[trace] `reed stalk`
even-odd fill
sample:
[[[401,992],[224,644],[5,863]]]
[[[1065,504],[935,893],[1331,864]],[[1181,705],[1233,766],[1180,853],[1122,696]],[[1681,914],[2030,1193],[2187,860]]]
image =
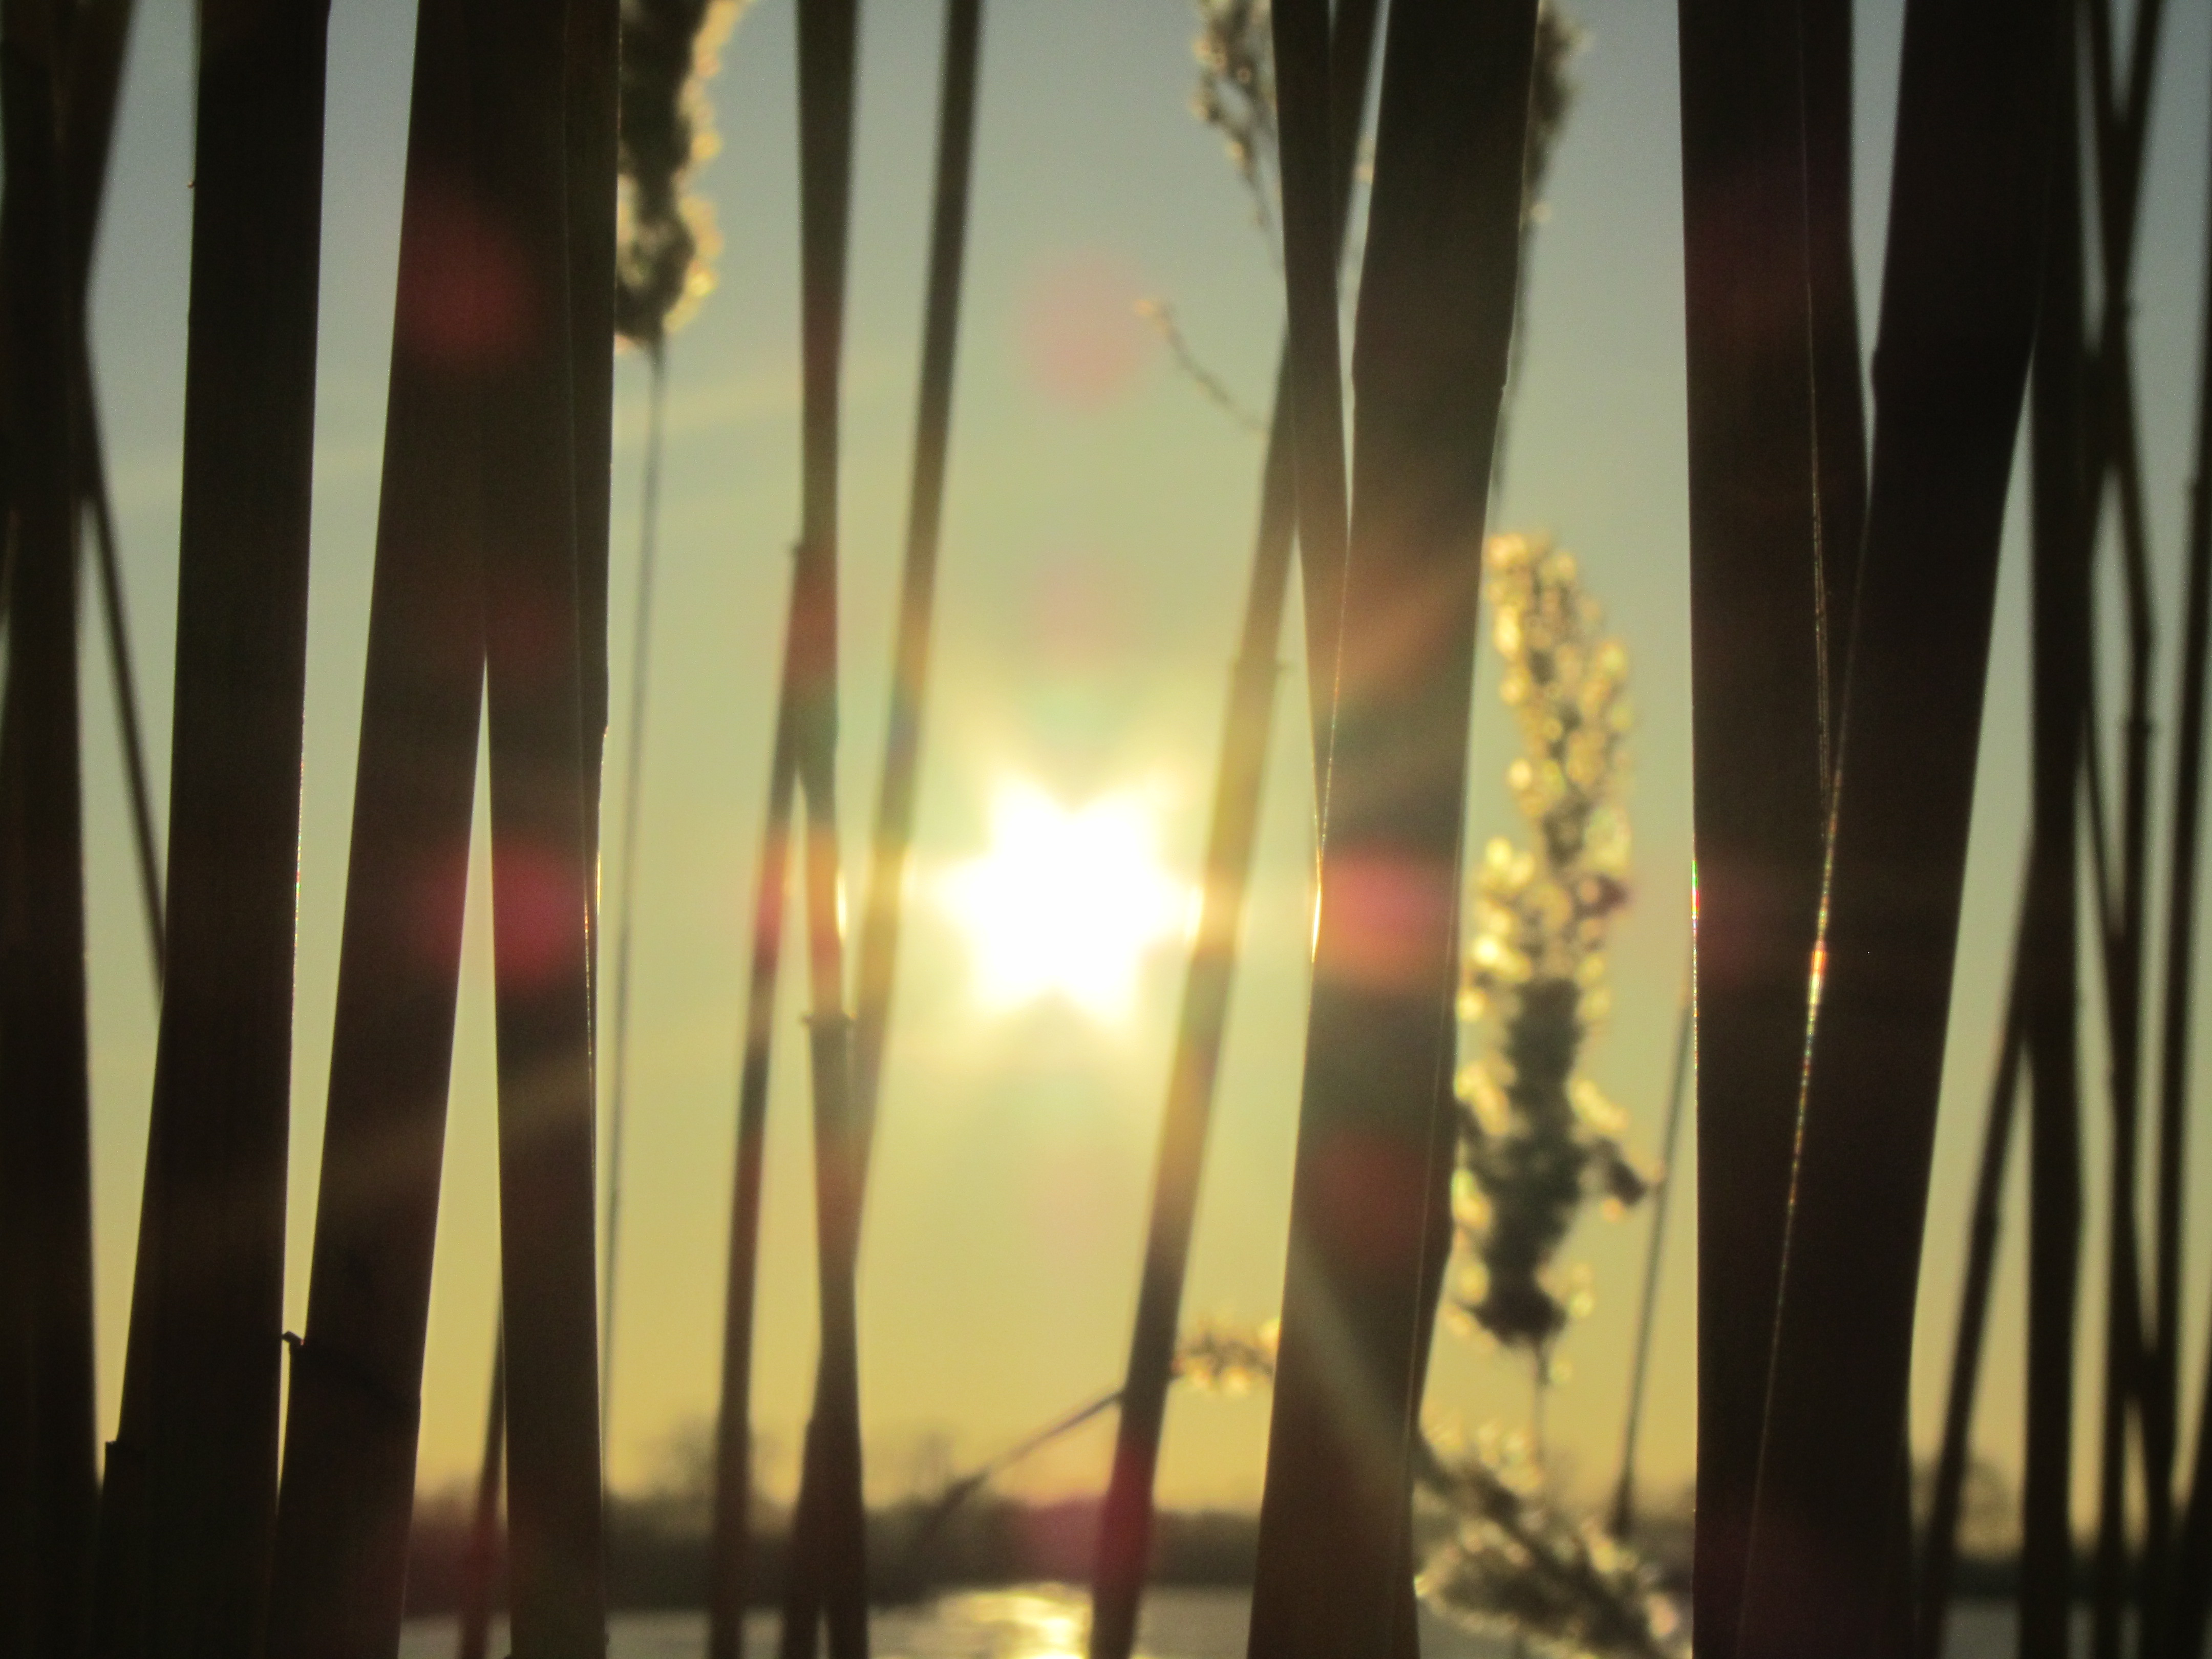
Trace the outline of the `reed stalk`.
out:
[[[1849,529],[1863,510],[1847,489],[1832,550],[1827,530],[1826,356],[1819,349],[1844,331],[1815,326],[1812,90],[1829,71],[1808,52],[1809,15],[1734,0],[1688,0],[1680,8],[1689,405],[1697,1018],[1699,1024],[1698,1461],[1692,1596],[1700,1644],[1714,1659],[1734,1659],[1771,1362],[1808,1023],[1806,982],[1820,921],[1834,732],[1830,690],[1838,678],[1843,619],[1830,611],[1848,595],[1857,553]]]
[[[503,1331],[495,1334],[484,1439],[459,1592],[458,1659],[488,1659],[489,1631],[500,1562],[500,1512],[505,1450],[505,1347]]]
[[[61,56],[52,9],[42,0],[13,0],[0,9],[0,128],[4,128],[5,193],[0,213],[0,290],[9,337],[4,394],[12,538],[4,712],[0,712],[0,1646],[27,1653],[71,1653],[82,1646],[96,1510],[91,1190],[75,598],[76,534],[69,421],[76,306],[66,258],[66,199],[57,117]]]
[[[716,1423],[715,1483],[708,1564],[708,1659],[742,1659],[743,1623],[750,1581],[749,1521],[752,1487],[750,1393],[766,1116],[775,1005],[787,893],[791,823],[796,781],[791,737],[793,622],[787,617],[784,667],[780,678],[766,821],[756,883],[727,1267],[720,1391]]]
[[[157,995],[162,982],[166,943],[161,874],[122,578],[89,365],[80,357],[74,419],[78,422],[75,453],[83,505],[90,515],[104,627],[130,811],[139,889],[147,931],[151,972]]]
[[[398,1639],[413,1496],[421,1382],[443,1155],[484,677],[478,393],[499,321],[455,302],[477,272],[462,261],[484,246],[469,111],[465,0],[426,0],[417,15],[398,252],[398,273],[349,860],[305,1337],[293,1360],[267,1638],[269,1659],[380,1659]],[[503,1413],[504,1391],[494,1387],[490,1411]]]
[[[2125,107],[2114,106],[2111,7],[2102,0],[2091,0],[2086,9],[2103,290],[2102,321],[2092,368],[2094,413],[2087,435],[2089,540],[2108,474],[2116,486],[2127,611],[2128,651],[2118,910],[2104,939],[2112,1124],[2107,1208],[2106,1371],[2100,1436],[2100,1505],[2092,1649],[2098,1659],[2119,1659],[2129,1583],[2126,1499],[2129,1415],[2135,1413],[2143,1444],[2147,1517],[2162,1550],[2170,1533],[2170,1451],[2160,1452],[2142,1314],[2138,1209],[2151,752],[2150,697],[2154,638],[2148,547],[2136,445],[2129,325],[2134,228],[2149,82],[2163,8],[2155,3],[2141,9]]]
[[[276,1504],[286,1171],[319,254],[325,15],[319,5],[223,3],[205,8],[198,83],[167,884],[167,946],[147,1172],[118,1450],[141,1466],[137,1513],[116,1507],[118,1581],[100,1584],[99,1603],[136,1608],[137,1626],[103,1631],[101,1652],[251,1650],[260,1639]]]
[[[1287,355],[1280,369],[1266,452],[1255,552],[1211,810],[1200,907],[1170,1068],[1145,1257],[1109,1484],[1102,1513],[1089,1651],[1091,1659],[1129,1659],[1149,1561],[1155,1478],[1205,1150],[1237,960],[1273,716],[1278,652],[1294,542],[1293,431]],[[1329,160],[1339,259],[1349,206],[1378,9],[1376,0],[1347,0],[1334,12],[1330,35]]]
[[[981,21],[981,0],[950,0],[946,7],[934,190],[915,451],[884,757],[867,878],[851,1042],[854,1227],[866,1191],[895,980],[902,907],[913,832],[946,471],[972,160]],[[818,1611],[819,1581],[800,1558],[818,1553],[821,1501],[811,1435],[793,1527],[794,1566],[786,1588],[785,1651],[795,1651],[803,1629],[807,1651]],[[728,1627],[726,1654],[735,1654],[741,1601],[716,1623]],[[732,1512],[740,1512],[748,1497],[739,1487],[727,1496]]]
[[[866,1575],[854,1292],[864,1146],[852,1091],[850,1020],[845,1010],[836,790],[839,390],[847,266],[858,20],[857,0],[802,0],[798,15],[802,265],[803,444],[802,526],[795,554],[787,673],[793,687],[788,726],[795,771],[806,805],[805,890],[807,925],[821,1345],[790,1568],[796,1587],[814,1586],[827,1625],[830,1659],[866,1659]],[[814,1651],[814,1618],[789,1602],[782,1639],[785,1654]]]
[[[1942,1659],[1957,1552],[1957,1531],[1971,1456],[1970,1437],[2002,1222],[2004,1184],[2017,1109],[2025,1026],[2027,915],[2024,908],[2014,948],[2005,1012],[1984,1118],[1944,1419],[1929,1517],[1918,1565],[1913,1652],[1917,1659]]]
[[[629,1011],[636,898],[637,857],[649,680],[652,608],[656,559],[666,375],[665,341],[655,339],[648,347],[651,379],[633,626],[631,670],[622,803],[623,840],[618,873],[611,1027],[605,1261],[601,1284],[599,1397],[602,1421],[611,1427],[623,1168],[628,1095]]]
[[[2125,732],[2121,915],[2107,946],[2114,1124],[2109,1214],[2106,1362],[2094,1650],[2102,1657],[2118,1654],[2129,1572],[2126,1504],[2127,1412],[2133,1406],[2143,1461],[2146,1571],[2141,1576],[2142,1616],[2148,1630],[2156,1625],[2160,1571],[2172,1540],[2176,1376],[2157,1322],[2146,1330],[2137,1212],[2148,910],[2153,630],[2151,584],[2137,439],[2131,340],[2132,268],[2149,102],[2164,13],[2161,0],[2137,8],[2124,85],[2115,92],[2112,14],[2107,0],[2092,0],[2087,8],[2103,295],[2094,371],[2095,423],[2090,439],[2093,522],[2109,473],[2116,491],[2129,616],[2129,701]],[[2166,1248],[2166,1150],[2177,1145],[2178,1126],[2162,1115],[2160,1127],[2159,1249]]]
[[[1510,354],[1522,227],[1536,6],[1529,0],[1473,6],[1400,0],[1390,14],[1353,366],[1355,507],[1343,577],[1310,558],[1308,593],[1342,592],[1341,629],[1316,633],[1316,605],[1308,612],[1320,692],[1335,691],[1323,802],[1320,906],[1279,1358],[1249,1643],[1255,1656],[1331,1655],[1394,1639],[1403,1619],[1423,1278],[1443,1081],[1451,1066],[1459,875],[1480,561],[1492,456]],[[1335,227],[1328,188],[1328,43],[1322,9],[1279,0],[1274,15],[1301,545],[1324,553],[1340,532],[1342,461],[1333,348]]]
[[[1607,1528],[1616,1541],[1631,1542],[1635,1526],[1635,1478],[1638,1441],[1659,1292],[1678,1136],[1687,1095],[1695,1044],[1695,1001],[1692,987],[1686,986],[1678,1020],[1665,1122],[1659,1154],[1661,1172],[1654,1195],[1630,1379],[1620,1469]]]
[[[1317,815],[1325,838],[1336,704],[1349,500],[1345,458],[1337,272],[1342,237],[1330,181],[1330,139],[1334,125],[1328,9],[1325,0],[1285,0],[1271,9],[1287,323],[1286,363],[1292,427],[1292,471],[1305,617],[1310,706],[1316,753]]]
[[[970,184],[982,0],[947,0],[929,265],[925,300],[921,370],[890,714],[859,951],[854,1038],[854,1106],[865,1171],[879,1098],[884,1052],[889,1028],[903,893],[912,842],[949,441]]]
[[[1820,629],[1825,723],[1833,731],[1842,711],[1867,507],[1867,443],[1862,343],[1853,237],[1853,9],[1848,0],[1800,0],[1806,264],[1809,314],[1811,392],[1816,443]]]
[[[614,358],[616,347],[618,121],[621,0],[564,0],[564,121],[568,307],[579,631],[581,655],[581,718],[586,766],[586,848],[591,881],[592,969],[596,1031],[601,784],[609,713],[608,611]]]
[[[104,624],[153,978],[158,993],[165,951],[160,869],[124,598],[90,361],[86,312],[93,252],[105,188],[125,52],[136,0],[91,0],[76,9],[70,28],[62,154],[70,268],[79,341],[74,403],[76,486],[92,525]]]
[[[1875,378],[1877,417],[1850,680],[1847,744],[1835,800],[1826,926],[1815,965],[1819,1013],[1799,1120],[1794,1190],[1784,1253],[1736,1651],[1752,1659],[1863,1654],[1893,1628],[1912,1314],[1963,882],[2002,514],[2039,289],[2055,8],[2001,10],[1958,0],[1912,0],[1905,19],[1887,264]],[[1733,1609],[1710,1602],[1699,1609],[1698,1629],[1727,1628]]]

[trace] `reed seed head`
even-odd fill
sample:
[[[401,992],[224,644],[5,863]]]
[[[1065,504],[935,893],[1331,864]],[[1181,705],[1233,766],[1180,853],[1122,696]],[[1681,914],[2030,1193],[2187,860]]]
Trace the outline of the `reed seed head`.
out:
[[[1611,921],[1628,898],[1626,656],[1584,589],[1573,556],[1540,539],[1504,534],[1491,539],[1485,559],[1494,641],[1504,663],[1503,696],[1514,713],[1524,751],[1510,764],[1507,779],[1529,830],[1529,845],[1492,839],[1474,878],[1474,925],[1458,1001],[1462,1018],[1480,1030],[1482,1048],[1457,1079],[1462,1132],[1453,1207],[1461,1253],[1481,1272],[1460,1275],[1455,1297],[1463,1314],[1501,1344],[1529,1351],[1542,1368],[1556,1335],[1590,1300],[1587,1285],[1565,1291],[1554,1282],[1553,1261],[1583,1203],[1594,1197],[1621,1207],[1640,1200],[1650,1183],[1622,1147],[1626,1116],[1575,1067],[1585,1036],[1607,1009],[1604,949]]]

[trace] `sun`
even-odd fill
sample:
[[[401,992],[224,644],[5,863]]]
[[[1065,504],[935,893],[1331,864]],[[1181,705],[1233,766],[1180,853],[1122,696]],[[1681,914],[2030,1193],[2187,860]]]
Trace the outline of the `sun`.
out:
[[[1164,868],[1159,860],[1156,804],[1141,792],[1120,792],[1070,809],[1033,784],[1009,781],[993,798],[988,850],[948,870],[939,881],[939,899],[969,940],[980,1000],[992,1010],[1006,1010],[1045,998],[1060,997],[1101,1020],[1118,1020],[1129,1012],[1145,961],[1163,945],[1188,935],[1193,891]]]

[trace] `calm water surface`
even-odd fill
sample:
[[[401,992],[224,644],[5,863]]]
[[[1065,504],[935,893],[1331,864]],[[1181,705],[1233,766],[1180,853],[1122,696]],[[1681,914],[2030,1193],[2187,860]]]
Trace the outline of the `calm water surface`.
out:
[[[1037,1585],[1003,1590],[956,1592],[916,1607],[882,1612],[872,1623],[872,1659],[1083,1659],[1088,1626],[1088,1591],[1062,1585]],[[1144,1659],[1243,1659],[1249,1597],[1242,1590],[1162,1589],[1147,1598],[1139,1650]],[[610,1659],[701,1659],[706,1644],[703,1613],[671,1613],[620,1614],[612,1620]],[[2001,1606],[1966,1605],[1954,1612],[1948,1659],[2008,1659],[2014,1650],[2011,1610]],[[1444,1625],[1423,1614],[1424,1659],[1508,1659],[1511,1644],[1483,1638]],[[455,1650],[455,1623],[447,1619],[410,1622],[401,1642],[401,1659],[450,1659]],[[748,1659],[769,1659],[775,1651],[775,1621],[773,1613],[755,1613],[747,1622]],[[506,1654],[502,1632],[495,1632],[494,1654]]]

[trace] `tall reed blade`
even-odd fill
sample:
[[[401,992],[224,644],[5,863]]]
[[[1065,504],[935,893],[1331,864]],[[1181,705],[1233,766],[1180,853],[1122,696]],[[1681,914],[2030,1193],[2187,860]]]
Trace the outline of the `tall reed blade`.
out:
[[[832,1659],[866,1659],[868,1642],[855,1293],[864,1140],[852,1092],[850,1021],[845,1011],[842,897],[835,784],[837,693],[839,398],[848,246],[858,21],[858,0],[801,0],[798,15],[804,384],[802,525],[795,557],[788,674],[792,677],[791,734],[795,769],[806,805],[805,876],[821,1346],[802,1476],[800,1514],[811,1510],[811,1525],[794,1525],[791,1571],[800,1583],[817,1585]],[[784,1650],[813,1650],[813,1617],[794,1620],[787,1607]]]
[[[565,122],[569,307],[582,730],[586,768],[586,848],[592,877],[592,923],[596,942],[600,832],[600,783],[609,708],[608,589],[616,301],[617,101],[621,0],[565,0]],[[593,982],[599,970],[594,945]]]
[[[1687,1094],[1695,1046],[1695,1011],[1692,988],[1687,986],[1679,1016],[1666,1116],[1659,1151],[1661,1173],[1653,1200],[1624,1426],[1620,1466],[1607,1524],[1610,1535],[1625,1544],[1632,1541],[1635,1528],[1635,1485],[1638,1449],[1662,1276],[1676,1148]]]
[[[563,13],[526,0],[473,0],[466,28],[472,128],[488,232],[507,248],[515,276],[535,301],[482,379],[481,488],[500,1116],[501,1227],[512,1615],[517,1651],[549,1659],[603,1653],[605,1640],[597,1372],[596,1268],[590,969],[589,752],[585,738],[574,387]]]
[[[400,1627],[467,880],[484,668],[478,389],[504,344],[495,319],[471,310],[465,300],[494,252],[471,154],[465,0],[424,0],[417,12],[394,321],[351,830],[305,1335],[293,1361],[267,1638],[270,1659],[389,1655]]]
[[[114,1632],[115,1651],[249,1651],[259,1642],[276,1502],[287,1151],[319,257],[325,15],[322,5],[225,3],[204,8],[198,88],[167,881],[167,950],[147,1171],[116,1459],[139,1463],[139,1512],[117,1505],[118,1577],[100,1584],[100,1605],[135,1606],[142,1623]]]
[[[925,302],[921,374],[890,715],[859,953],[854,1039],[854,1106],[865,1168],[878,1102],[896,961],[902,901],[912,841],[949,442],[971,172],[983,0],[947,0],[929,270]]]
[[[1834,731],[1829,690],[1841,679],[1842,602],[1856,562],[1863,480],[1838,477],[1831,526],[1830,374],[1856,374],[1856,325],[1819,327],[1814,313],[1813,91],[1833,70],[1807,50],[1815,13],[1732,0],[1687,0],[1680,7],[1689,401],[1698,1145],[1698,1449],[1693,1601],[1700,1644],[1717,1659],[1734,1655],[1771,1360],[1808,1018],[1806,981],[1817,938]],[[1820,225],[1832,216],[1835,183],[1824,173]],[[1833,261],[1832,234],[1820,245],[1824,280]]]
[[[0,1648],[28,1653],[71,1653],[82,1647],[96,1509],[91,1182],[75,590],[76,533],[70,422],[77,310],[66,256],[66,202],[57,112],[61,64],[52,8],[43,0],[13,0],[0,9],[0,119],[4,125],[5,197],[0,213],[0,293],[9,337],[4,410],[13,526],[4,713],[0,714]]]
[[[1102,1514],[1089,1651],[1091,1659],[1129,1659],[1149,1561],[1155,1479],[1208,1128],[1237,959],[1273,715],[1277,659],[1293,547],[1292,410],[1287,356],[1280,369],[1265,459],[1255,550],[1212,804],[1200,907],[1178,1021],[1154,1178],[1152,1206],[1110,1480]],[[1377,10],[1376,0],[1344,0],[1333,18],[1330,44],[1330,180],[1340,248],[1364,116]]]
[[[1804,138],[1805,255],[1808,282],[1813,410],[1818,445],[1820,630],[1824,706],[1831,761],[1843,704],[1866,514],[1867,445],[1862,342],[1853,240],[1853,7],[1850,0],[1799,0]]]
[[[1906,15],[1880,339],[1872,477],[1836,804],[1825,933],[1812,980],[1820,1019],[1809,1052],[1752,1533],[1742,1568],[1745,1598],[1736,1650],[1752,1659],[1863,1654],[1895,1627],[1907,1376],[1932,1137],[1957,935],[2002,519],[2039,291],[2055,9],[1992,7],[1972,0],[1912,0]]]
[[[1533,0],[1397,0],[1389,21],[1355,354],[1354,513],[1344,580],[1330,777],[1325,790],[1320,905],[1279,1364],[1249,1644],[1255,1656],[1342,1654],[1392,1640],[1403,1613],[1427,1205],[1438,1188],[1437,1115],[1451,1063],[1457,968],[1456,908],[1481,546],[1516,299],[1536,7]],[[1326,550],[1333,535],[1335,380],[1313,352],[1316,299],[1334,302],[1334,240],[1327,179],[1328,44],[1318,9],[1279,4],[1275,15],[1302,545]]]

